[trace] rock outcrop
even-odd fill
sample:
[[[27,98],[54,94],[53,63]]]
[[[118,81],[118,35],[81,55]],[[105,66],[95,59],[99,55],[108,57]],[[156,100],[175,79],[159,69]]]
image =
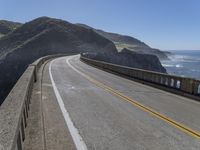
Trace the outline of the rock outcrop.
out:
[[[134,68],[143,69],[147,70],[152,71],[163,73],[167,73],[165,68],[162,65],[159,60],[157,56],[148,54],[140,54],[132,51],[125,48],[120,52],[111,54],[105,53],[88,53],[88,54],[84,56],[86,56],[93,59],[101,61],[104,61],[110,63],[126,66]]]

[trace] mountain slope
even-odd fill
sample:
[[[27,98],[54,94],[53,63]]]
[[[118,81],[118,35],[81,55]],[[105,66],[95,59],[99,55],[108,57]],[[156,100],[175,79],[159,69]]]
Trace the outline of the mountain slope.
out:
[[[0,36],[6,35],[7,34],[12,31],[13,31],[17,28],[21,26],[21,23],[15,22],[4,20],[0,20]]]
[[[10,34],[1,38],[0,43],[0,54],[1,58],[6,56],[9,53],[18,49],[22,49],[25,47],[30,47],[33,51],[32,45],[34,45],[34,51],[40,51],[41,54],[43,51],[47,52],[57,49],[57,51],[63,52],[69,51],[75,51],[79,52],[87,49],[87,51],[103,50],[107,51],[116,51],[115,47],[112,42],[101,36],[95,33],[94,31],[80,27],[65,21],[46,17],[41,17],[25,24],[15,30]],[[48,49],[48,51],[45,50]]]
[[[109,40],[101,36],[92,30],[87,29],[70,23],[62,20],[45,17],[42,17],[26,23],[22,25],[12,32],[6,35],[0,39],[0,100],[0,104],[9,92],[11,88],[16,82],[28,65],[38,58],[47,55],[62,53],[68,53],[66,54],[85,52],[96,52],[101,51],[113,53],[117,52],[114,44]]]
[[[166,54],[158,49],[152,48],[143,42],[137,39],[130,36],[123,35],[115,33],[106,32],[102,30],[96,29],[93,28],[84,24],[80,24],[78,23],[77,25],[84,27],[88,29],[92,29],[97,33],[114,42],[115,46],[117,47],[118,51],[120,51],[125,48],[129,49],[129,50],[144,54],[149,54],[156,55],[158,58],[163,59],[168,59]]]

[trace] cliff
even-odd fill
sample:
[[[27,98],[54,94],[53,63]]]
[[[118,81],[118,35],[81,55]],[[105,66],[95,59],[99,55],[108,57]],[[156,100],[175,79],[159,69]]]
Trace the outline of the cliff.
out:
[[[101,61],[105,61],[106,62],[130,67],[135,68],[147,70],[164,73],[167,73],[166,70],[161,64],[157,56],[148,54],[140,54],[132,51],[125,48],[120,52],[111,54],[105,53],[95,53],[89,54],[89,52],[86,56],[93,59]]]

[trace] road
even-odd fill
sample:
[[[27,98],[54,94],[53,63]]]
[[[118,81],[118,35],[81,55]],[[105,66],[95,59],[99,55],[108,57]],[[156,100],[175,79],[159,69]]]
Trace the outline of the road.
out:
[[[45,66],[43,74],[42,91],[42,98],[44,103],[45,137],[47,149],[56,149],[54,143],[61,143],[59,149],[80,149],[113,150],[171,150],[200,150],[200,121],[199,117],[200,113],[200,103],[187,98],[179,96],[148,86],[126,79],[90,66],[80,61],[78,55],[54,59]]]

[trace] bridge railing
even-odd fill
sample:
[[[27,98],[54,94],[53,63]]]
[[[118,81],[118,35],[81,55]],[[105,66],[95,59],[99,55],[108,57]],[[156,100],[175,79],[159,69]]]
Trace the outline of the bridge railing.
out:
[[[25,128],[26,128],[28,124],[27,119],[29,115],[28,113],[30,108],[29,109],[30,99],[34,82],[38,81],[37,80],[37,73],[42,64],[46,61],[53,58],[57,57],[66,56],[62,54],[57,54],[59,55],[51,55],[43,57],[37,60],[33,63],[29,65],[29,66],[17,82],[9,94],[0,107],[0,150],[23,150],[23,142],[25,139]]]
[[[155,85],[159,85],[162,87],[168,88],[172,89],[170,91],[174,90],[173,89],[177,91],[181,91],[182,93],[186,93],[193,96],[191,97],[199,100],[200,92],[200,80],[195,80],[197,79],[183,77],[172,75],[161,73],[150,71],[134,68],[113,64],[88,58],[83,54],[81,54],[81,60],[87,63],[103,69],[106,70],[107,70],[123,75],[133,78],[148,82]]]

